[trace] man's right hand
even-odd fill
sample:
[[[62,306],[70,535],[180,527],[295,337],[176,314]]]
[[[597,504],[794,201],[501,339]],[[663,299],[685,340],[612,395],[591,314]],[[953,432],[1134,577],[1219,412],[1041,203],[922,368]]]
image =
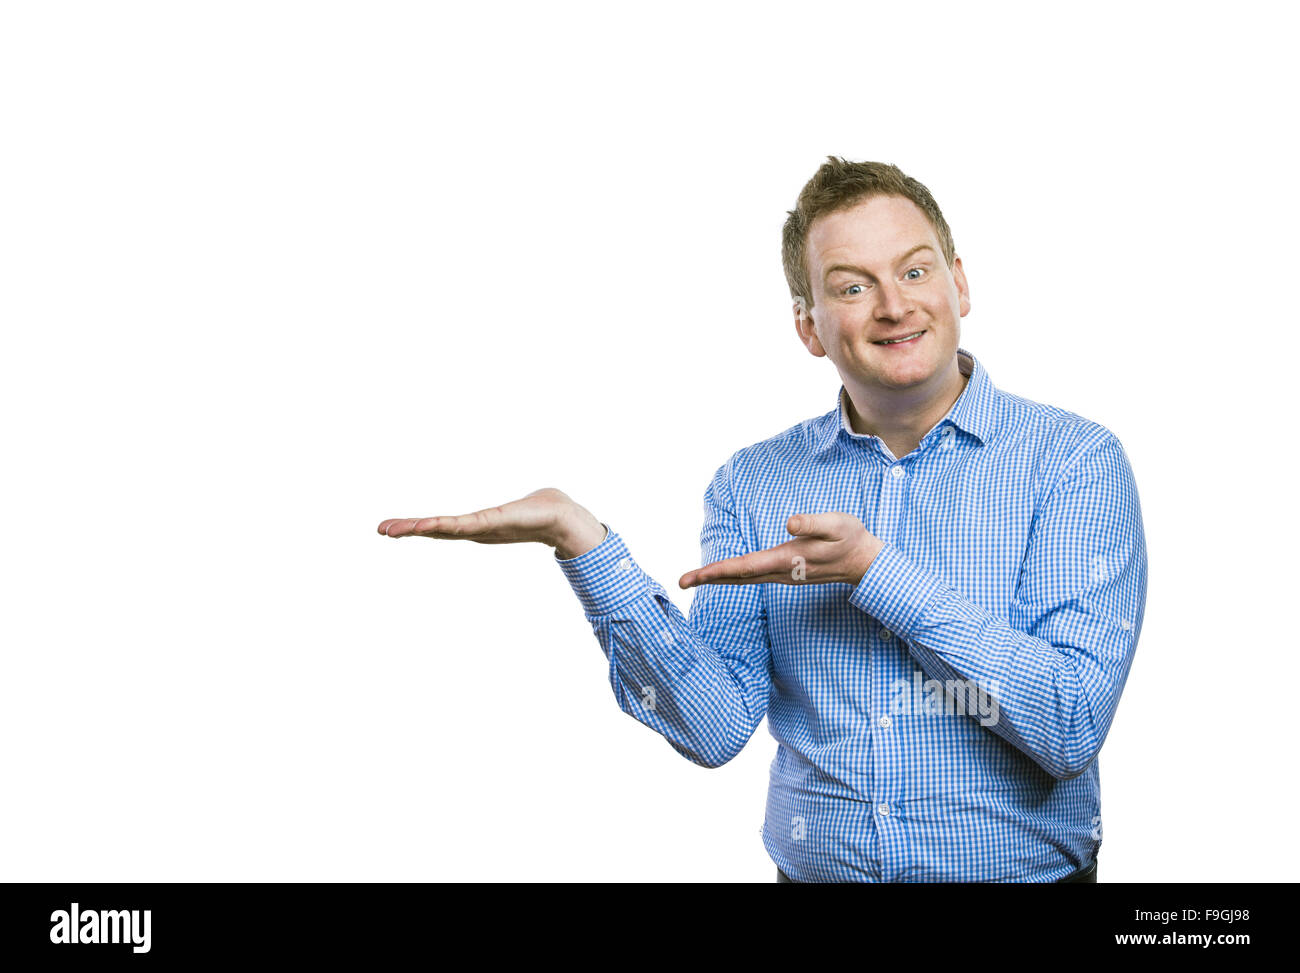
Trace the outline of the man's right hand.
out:
[[[461,539],[490,544],[538,542],[555,548],[557,558],[566,559],[576,557],[598,546],[606,536],[606,529],[592,514],[557,488],[543,488],[512,502],[467,514],[409,519],[391,519],[381,522],[377,532],[391,537],[420,536],[442,539]]]

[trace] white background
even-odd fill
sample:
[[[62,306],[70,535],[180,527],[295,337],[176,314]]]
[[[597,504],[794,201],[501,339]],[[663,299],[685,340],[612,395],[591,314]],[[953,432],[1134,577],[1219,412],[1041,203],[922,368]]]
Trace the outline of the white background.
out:
[[[1140,488],[1150,559],[1149,603],[1133,670],[1102,756],[1103,881],[1295,879],[1294,481],[1297,297],[1294,27],[1279,4],[844,4],[472,5],[227,3],[6,4],[0,26],[4,616],[0,701],[0,879],[28,881],[323,880],[774,881],[759,834],[774,743],[763,724],[745,751],[721,770],[701,769],[617,708],[600,648],[548,548],[379,537],[383,518],[462,513],[558,485],[622,534],[639,562],[689,607],[675,580],[698,563],[704,487],[731,452],[832,408],[839,377],[796,342],[779,255],[780,227],[801,186],[828,154],[893,162],[931,188],[952,227],[973,295],[961,338],[1001,388],[1099,420],[1124,442]]]

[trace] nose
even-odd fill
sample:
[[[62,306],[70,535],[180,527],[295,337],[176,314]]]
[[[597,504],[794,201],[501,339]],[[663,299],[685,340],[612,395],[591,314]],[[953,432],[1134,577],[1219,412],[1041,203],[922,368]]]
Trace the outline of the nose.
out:
[[[903,290],[896,282],[885,281],[880,284],[878,302],[876,308],[876,318],[894,321],[900,321],[913,309]]]

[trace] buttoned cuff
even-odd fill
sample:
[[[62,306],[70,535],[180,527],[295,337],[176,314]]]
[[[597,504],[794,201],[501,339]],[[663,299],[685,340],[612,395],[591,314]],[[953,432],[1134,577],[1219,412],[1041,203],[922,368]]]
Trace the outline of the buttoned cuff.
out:
[[[622,538],[602,521],[608,535],[594,548],[574,558],[561,559],[555,554],[555,560],[565,575],[587,614],[591,616],[607,615],[648,591],[647,577],[630,555]]]
[[[892,543],[886,543],[849,597],[850,604],[875,618],[887,629],[904,638],[911,637],[914,628],[930,607],[949,586],[932,573],[921,568]]]

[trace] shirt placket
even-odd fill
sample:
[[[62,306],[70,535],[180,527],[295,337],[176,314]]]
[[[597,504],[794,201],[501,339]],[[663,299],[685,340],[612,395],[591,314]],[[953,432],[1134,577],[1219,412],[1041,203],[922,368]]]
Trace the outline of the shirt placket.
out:
[[[870,622],[871,649],[868,665],[868,692],[871,735],[869,781],[877,841],[876,856],[881,868],[881,881],[897,881],[909,858],[903,804],[907,797],[902,748],[905,743],[899,737],[901,723],[889,712],[894,680],[903,672],[899,663],[899,642],[896,636],[873,618]],[[911,475],[915,464],[916,450],[899,461],[880,448],[878,459],[883,465],[872,532],[885,543],[897,543],[906,512]]]

